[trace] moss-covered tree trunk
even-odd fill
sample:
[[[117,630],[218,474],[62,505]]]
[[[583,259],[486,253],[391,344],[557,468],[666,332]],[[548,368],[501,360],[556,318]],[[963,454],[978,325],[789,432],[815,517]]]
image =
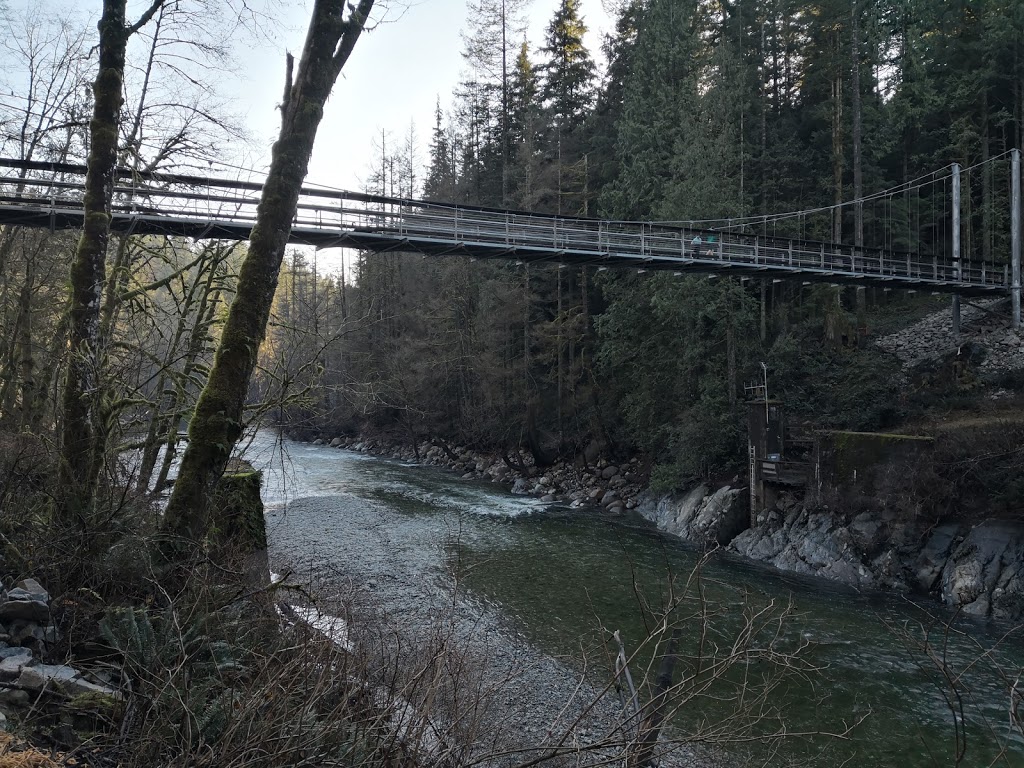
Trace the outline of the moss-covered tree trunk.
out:
[[[210,531],[210,548],[213,562],[230,572],[238,574],[245,586],[256,593],[258,602],[263,600],[262,590],[270,584],[270,574],[263,503],[261,497],[262,474],[245,461],[232,460],[227,466],[214,496],[218,517]],[[263,601],[260,607],[272,611],[272,605]]]
[[[262,193],[248,252],[240,271],[236,293],[229,312],[211,372],[189,425],[189,441],[164,519],[164,531],[172,540],[172,549],[202,542],[208,530],[210,499],[241,432],[243,409],[250,379],[264,335],[291,226],[325,102],[366,23],[375,0],[362,0],[346,15],[346,0],[316,0],[295,82],[286,84],[280,135],[273,148],[271,166]]]
[[[105,433],[98,425],[102,391],[99,378],[101,339],[99,318],[105,278],[105,262],[110,229],[111,205],[117,160],[119,116],[123,100],[123,82],[127,43],[130,36],[150,20],[164,0],[154,0],[137,24],[129,26],[126,21],[126,0],[104,0],[99,24],[99,67],[93,86],[94,104],[90,127],[90,146],[84,196],[84,224],[70,272],[71,300],[69,324],[69,342],[70,352],[64,388],[60,471],[61,505],[65,518],[84,524],[83,514],[91,505],[101,463],[98,459],[104,448],[97,436]]]

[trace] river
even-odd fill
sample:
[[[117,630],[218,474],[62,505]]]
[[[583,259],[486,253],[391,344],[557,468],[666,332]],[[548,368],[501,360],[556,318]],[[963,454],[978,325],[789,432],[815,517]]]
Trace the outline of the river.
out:
[[[608,630],[620,629],[629,650],[645,636],[643,602],[660,607],[671,577],[685,581],[700,560],[700,554],[634,515],[610,516],[591,510],[574,510],[511,494],[496,485],[463,480],[447,472],[320,446],[276,440],[264,431],[246,448],[246,456],[263,471],[271,557],[312,573],[336,572],[381,593],[415,599],[425,591],[442,588],[456,575],[470,599],[488,607],[541,651],[599,671],[603,657],[582,651],[605,644]],[[878,593],[860,593],[821,581],[790,576],[717,553],[702,568],[703,605],[714,614],[713,635],[723,645],[744,626],[744,607],[789,606],[789,615],[776,637],[783,652],[807,643],[803,658],[817,671],[791,676],[773,690],[767,705],[781,716],[788,731],[838,731],[863,717],[847,740],[817,735],[785,740],[772,766],[799,760],[811,765],[899,766],[909,768],[954,765],[959,740],[948,700],[951,691],[939,669],[919,650],[908,648],[927,635],[933,652],[957,675],[966,725],[959,742],[967,746],[960,766],[1024,766],[1024,741],[1008,727],[1007,686],[994,671],[997,666],[1015,675],[1024,663],[1024,649],[1017,631],[1001,642],[994,656],[978,659],[982,649],[994,646],[1011,627],[956,621],[948,633],[940,626],[953,618],[936,605]],[[728,707],[707,697],[680,714],[679,727],[692,729],[703,717],[711,721]],[[697,622],[683,622],[681,652],[695,647]],[[746,747],[726,750],[746,756]]]

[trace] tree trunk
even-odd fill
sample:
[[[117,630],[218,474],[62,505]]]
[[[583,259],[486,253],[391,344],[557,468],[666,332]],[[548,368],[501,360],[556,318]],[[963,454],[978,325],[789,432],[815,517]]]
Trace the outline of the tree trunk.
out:
[[[19,307],[18,340],[20,372],[20,423],[23,429],[29,427],[32,422],[31,410],[35,401],[36,373],[32,327],[33,311],[33,292],[35,277],[35,257],[27,259],[25,281],[19,294]]]
[[[674,668],[677,661],[677,650],[680,632],[678,628],[674,628],[666,643],[664,655],[660,659],[658,671],[650,698],[644,708],[643,719],[638,728],[638,739],[627,763],[628,768],[644,768],[655,764],[654,755],[662,725],[669,707]]]
[[[737,350],[736,335],[733,320],[733,315],[730,313],[727,319],[727,375],[728,379],[727,386],[728,396],[730,405],[735,407],[738,403],[737,370]]]
[[[832,154],[834,197],[833,225],[832,238],[834,243],[840,243],[842,239],[842,210],[841,205],[843,201],[843,136],[842,113],[843,102],[841,73],[837,70],[832,83]]]
[[[200,544],[209,528],[208,512],[212,493],[242,432],[243,409],[250,379],[265,332],[281,265],[325,102],[364,28],[375,0],[361,0],[345,19],[346,0],[316,0],[295,82],[286,84],[287,99],[283,105],[282,128],[273,149],[271,166],[263,190],[247,254],[240,271],[238,283],[207,384],[201,394],[189,427],[189,442],[164,519],[164,531],[181,543]]]
[[[863,260],[864,232],[864,213],[862,200],[863,194],[862,161],[862,103],[860,81],[860,26],[858,0],[851,1],[851,80],[853,179],[855,207],[854,214],[854,238],[855,250]],[[866,289],[858,285],[855,295],[858,340],[866,325]]]
[[[982,103],[982,117],[980,130],[982,173],[981,249],[982,262],[991,264],[992,258],[992,209],[993,199],[992,190],[993,186],[992,181],[993,170],[989,161],[991,157],[989,107],[987,90],[981,93]]]
[[[126,0],[105,0],[99,24],[99,68],[93,85],[94,105],[90,128],[91,144],[85,185],[83,229],[71,269],[71,301],[69,331],[69,355],[63,397],[63,416],[59,479],[62,498],[58,500],[64,517],[84,526],[98,479],[95,451],[103,448],[95,444],[101,403],[101,384],[99,380],[100,313],[105,275],[105,260],[109,237],[110,211],[118,148],[118,122],[123,101],[123,78],[128,38],[148,17],[131,29],[126,24]],[[147,14],[151,17],[163,0],[158,0]]]

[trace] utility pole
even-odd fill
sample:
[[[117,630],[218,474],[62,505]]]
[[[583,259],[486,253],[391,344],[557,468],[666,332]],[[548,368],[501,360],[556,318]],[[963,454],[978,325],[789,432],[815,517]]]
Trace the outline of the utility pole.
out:
[[[954,277],[958,282],[960,278],[960,210],[961,204],[960,175],[961,169],[959,163],[954,163],[952,167],[952,254]],[[957,337],[960,333],[960,294],[954,293],[952,299],[952,310],[953,332]]]
[[[1019,330],[1021,325],[1021,149],[1013,149],[1011,154],[1012,161],[1011,166],[1011,291],[1012,313],[1011,320],[1013,329]]]

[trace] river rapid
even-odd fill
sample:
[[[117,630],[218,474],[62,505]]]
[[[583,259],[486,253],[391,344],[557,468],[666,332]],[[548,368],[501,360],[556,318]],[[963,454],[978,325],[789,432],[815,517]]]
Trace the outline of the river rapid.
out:
[[[646,635],[644,603],[660,607],[674,576],[677,593],[701,560],[700,554],[632,513],[612,516],[589,509],[572,510],[509,493],[498,485],[462,480],[446,471],[284,440],[264,430],[246,447],[245,456],[262,471],[272,563],[304,575],[348,580],[393,612],[421,622],[437,595],[448,594],[456,580],[466,603],[502,625],[510,647],[523,642],[546,660],[606,678],[608,631],[619,629],[629,651]],[[713,635],[724,646],[744,627],[744,606],[788,608],[789,613],[775,637],[781,651],[805,646],[803,658],[815,671],[791,676],[774,690],[768,703],[790,732],[838,732],[863,719],[846,739],[815,735],[784,740],[779,753],[768,758],[755,747],[724,746],[725,762],[744,764],[752,758],[775,766],[790,764],[921,767],[956,765],[958,750],[964,749],[962,766],[1024,766],[1024,740],[1009,727],[1009,687],[997,669],[1014,678],[1024,665],[1024,643],[1015,627],[963,622],[937,607],[879,593],[861,593],[818,580],[795,577],[716,553],[701,568],[704,605],[714,614]],[[728,709],[707,699],[679,714],[678,727],[692,731]],[[685,655],[696,646],[698,622],[681,622],[680,651]],[[957,683],[953,688],[929,655],[943,660]],[[953,715],[963,707],[964,727]],[[916,647],[927,638],[929,650]]]

